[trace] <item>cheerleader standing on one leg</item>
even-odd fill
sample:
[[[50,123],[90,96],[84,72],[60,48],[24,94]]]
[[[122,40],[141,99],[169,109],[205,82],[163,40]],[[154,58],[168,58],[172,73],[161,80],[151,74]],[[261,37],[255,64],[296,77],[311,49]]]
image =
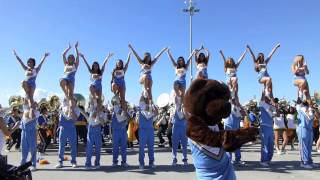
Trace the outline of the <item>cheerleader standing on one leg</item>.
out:
[[[125,95],[126,89],[125,81],[124,77],[126,72],[128,68],[129,62],[130,62],[131,52],[128,55],[126,64],[124,66],[124,62],[120,59],[116,62],[116,66],[113,71],[112,74],[111,89],[113,93],[114,93],[116,97],[119,97],[121,105],[121,107],[124,111],[122,112],[127,112],[127,107]]]
[[[105,66],[108,61],[113,54],[111,53],[106,57],[100,70],[100,66],[99,63],[96,61],[94,61],[91,67],[91,69],[85,57],[81,52],[79,55],[83,60],[84,61],[86,66],[91,75],[91,79],[90,90],[90,95],[96,103],[97,108],[97,112],[99,115],[102,110],[102,79],[105,68]]]
[[[220,53],[224,62],[224,70],[226,74],[227,79],[227,83],[231,93],[231,98],[234,99],[232,98],[236,99],[237,105],[240,106],[240,103],[238,93],[238,84],[237,71],[239,66],[244,58],[247,51],[248,50],[245,50],[238,60],[236,64],[234,60],[234,59],[230,57],[226,59],[222,51],[223,50],[219,50]]]
[[[36,88],[36,79],[39,72],[45,60],[49,55],[49,53],[45,53],[39,65],[36,68],[36,62],[34,58],[29,58],[26,66],[17,54],[15,50],[13,50],[13,53],[18,61],[21,65],[25,72],[26,77],[24,81],[22,81],[22,87],[24,90],[26,94],[26,98],[28,99],[29,107],[31,107],[34,102],[33,95],[34,97],[34,92]]]
[[[184,57],[180,56],[176,62],[172,55],[170,51],[170,49],[169,48],[167,52],[169,57],[169,58],[172,62],[176,72],[176,78],[174,82],[174,89],[176,97],[175,102],[176,105],[180,106],[182,105],[182,101],[185,93],[186,85],[186,74],[193,56],[195,53],[195,51],[192,52],[189,57],[186,63]],[[181,109],[181,107],[176,107],[179,109]]]
[[[143,101],[140,101],[140,107],[138,119],[139,121],[139,168],[144,170],[145,166],[144,159],[145,155],[144,150],[146,144],[148,149],[149,165],[150,168],[155,168],[154,159],[154,135],[153,118],[158,115],[158,111],[155,106],[151,106],[151,108],[147,103]]]
[[[275,52],[280,46],[280,44],[277,44],[272,50],[269,55],[267,59],[264,58],[264,54],[263,53],[259,53],[257,58],[251,49],[249,45],[247,45],[247,49],[248,49],[252,56],[253,62],[254,60],[255,69],[258,73],[258,79],[259,83],[264,85],[264,89],[263,89],[265,96],[270,97],[272,100],[273,96],[273,91],[272,84],[272,80],[267,71],[267,66],[272,56]]]
[[[97,105],[95,105],[93,98],[92,98],[89,105],[89,116],[82,110],[80,110],[83,115],[88,119],[88,130],[87,134],[86,153],[86,157],[85,168],[87,169],[91,169],[92,167],[91,159],[93,154],[93,147],[95,147],[95,154],[96,158],[94,164],[94,169],[100,169],[100,159],[101,155],[102,139],[101,129],[104,122],[102,121],[101,114],[98,113],[98,109]]]
[[[298,116],[297,114],[298,124],[297,133],[299,141],[299,145],[301,160],[301,164],[299,165],[303,168],[310,169],[317,166],[313,163],[311,152],[312,152],[313,136],[313,128],[312,130],[314,114],[312,109],[306,101],[305,101],[301,104],[297,104],[296,108],[297,110]]]
[[[274,146],[274,141],[273,122],[273,118],[275,110],[275,107],[271,104],[271,100],[267,95],[266,97],[263,91],[259,107],[261,115],[260,129],[261,143],[261,160],[260,164],[265,167],[269,167],[273,156]]]
[[[305,96],[309,104],[313,104],[312,103],[310,95],[309,88],[307,80],[305,76],[307,74],[309,74],[309,70],[306,62],[303,55],[297,55],[294,60],[293,64],[291,68],[294,75],[294,85],[298,87],[298,96],[302,102],[304,99],[303,97]]]
[[[59,161],[57,165],[56,164],[56,168],[61,168],[63,167],[64,155],[65,147],[68,139],[68,141],[71,147],[71,164],[73,168],[77,167],[76,157],[77,153],[77,141],[76,137],[77,137],[76,131],[75,122],[78,118],[80,114],[79,108],[77,107],[76,106],[75,100],[72,100],[71,108],[67,106],[69,100],[65,99],[64,100],[64,105],[62,108],[62,113],[60,114],[59,121],[59,130],[60,128],[59,135],[59,147],[58,151]]]
[[[183,107],[179,106],[178,105],[172,113],[171,116],[173,126],[172,129],[172,155],[173,159],[172,164],[173,166],[177,165],[177,152],[179,144],[180,143],[181,143],[182,149],[183,158],[182,161],[184,164],[184,165],[188,165],[187,158],[187,144],[188,142],[186,134],[186,121],[184,112]]]
[[[200,49],[196,49],[195,58],[197,70],[197,74],[196,78],[199,79],[208,79],[208,77],[207,68],[210,56],[210,51],[202,46]],[[201,52],[203,49],[206,53],[206,56],[205,53]]]
[[[23,117],[21,123],[21,127],[22,131],[21,134],[21,152],[22,154],[21,165],[25,164],[27,160],[28,154],[30,151],[31,157],[32,165],[30,169],[31,171],[35,171],[36,169],[36,165],[37,157],[36,159],[37,151],[36,147],[37,145],[37,139],[36,141],[37,133],[36,127],[37,125],[37,118],[39,117],[40,113],[36,110],[37,106],[38,105],[34,102],[30,108],[28,104],[26,101],[24,105],[24,110]]]
[[[60,80],[60,85],[66,97],[68,100],[69,105],[68,106],[70,109],[73,103],[74,85],[75,87],[75,77],[79,64],[79,52],[78,48],[79,44],[78,41],[75,45],[76,54],[76,58],[73,54],[68,55],[68,57],[66,57],[66,56],[71,47],[70,43],[68,47],[63,53],[64,71],[64,75]],[[71,108],[69,111],[71,112]]]
[[[138,61],[141,66],[140,80],[140,84],[144,85],[143,86],[143,97],[147,99],[147,104],[152,104],[152,85],[153,83],[151,73],[152,68],[154,65],[158,60],[162,54],[163,53],[168,49],[166,48],[162,49],[155,57],[155,58],[152,59],[151,55],[148,51],[144,54],[144,58],[142,60],[140,57],[130,44],[129,43],[129,47],[132,52]]]
[[[240,129],[240,118],[246,114],[244,113],[246,112],[242,111],[242,107],[239,107],[238,104],[235,99],[232,99],[231,102],[231,112],[230,116],[224,119],[223,118],[224,124],[224,130],[228,130],[235,131],[239,129]],[[243,165],[246,163],[242,161],[241,160],[241,153],[240,148],[234,152],[235,154],[235,161],[232,163],[235,165]],[[230,151],[230,160],[232,160],[232,154]]]
[[[127,129],[128,119],[126,116],[122,116],[122,111],[124,111],[121,107],[118,102],[113,102],[113,110],[111,128],[112,126],[112,142],[113,140],[112,146],[113,158],[113,162],[112,166],[117,166],[118,164],[119,148],[121,148],[121,158],[122,156],[121,166],[126,167],[128,167],[127,160],[127,154],[126,150],[127,146],[127,140],[128,138],[127,133]]]

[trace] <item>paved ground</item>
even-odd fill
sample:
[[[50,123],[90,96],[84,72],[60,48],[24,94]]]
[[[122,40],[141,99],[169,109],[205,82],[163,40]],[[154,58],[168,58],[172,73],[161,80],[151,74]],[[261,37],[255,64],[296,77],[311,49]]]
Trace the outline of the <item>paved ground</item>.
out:
[[[155,158],[157,167],[154,169],[139,170],[137,160],[138,162],[138,148],[128,149],[128,162],[131,166],[129,168],[111,167],[112,157],[109,148],[104,148],[101,162],[102,167],[100,170],[88,171],[83,168],[85,152],[79,153],[78,162],[79,167],[75,169],[71,168],[69,161],[64,164],[68,167],[61,169],[54,169],[57,160],[56,147],[53,147],[48,150],[48,154],[46,157],[51,164],[47,165],[38,165],[39,170],[33,174],[34,180],[56,180],[63,179],[86,180],[90,179],[99,180],[105,179],[126,180],[150,179],[155,180],[172,180],[170,179],[179,180],[196,179],[191,157],[189,156],[189,161],[190,165],[186,166],[178,165],[180,166],[174,167],[170,166],[171,162],[171,154],[169,148],[156,148]],[[241,167],[235,167],[237,176],[237,179],[254,180],[266,180],[281,179],[285,180],[292,179],[318,180],[320,176],[320,169],[309,170],[305,170],[299,167],[299,153],[297,150],[289,151],[284,155],[274,155],[272,166],[269,168],[263,168],[259,165],[260,151],[260,145],[251,145],[243,148],[242,153],[243,160],[246,161],[246,165]],[[20,152],[9,152],[9,162],[13,164],[18,164],[20,157]],[[320,155],[313,152],[313,158],[316,163],[320,163]],[[179,162],[181,165],[181,154],[179,154]]]

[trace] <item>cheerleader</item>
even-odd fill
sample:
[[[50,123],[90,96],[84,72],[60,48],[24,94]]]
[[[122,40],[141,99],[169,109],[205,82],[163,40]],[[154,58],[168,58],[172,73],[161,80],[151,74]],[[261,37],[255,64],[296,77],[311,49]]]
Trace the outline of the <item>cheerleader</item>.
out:
[[[290,106],[288,109],[288,114],[286,116],[287,124],[287,128],[288,144],[289,142],[291,146],[291,150],[294,150],[294,143],[296,135],[296,116],[295,118],[296,111],[294,107]]]
[[[64,71],[64,75],[60,80],[60,85],[64,93],[66,98],[68,99],[69,107],[69,109],[72,105],[73,97],[75,82],[75,77],[79,64],[79,53],[78,48],[79,44],[80,43],[76,42],[75,47],[76,53],[76,57],[72,54],[68,55],[68,57],[66,57],[67,54],[71,48],[71,47],[70,43],[68,47],[63,53]],[[69,111],[71,112],[71,108]]]
[[[277,108],[277,111],[275,117],[273,118],[274,122],[273,128],[274,130],[274,140],[278,156],[279,155],[281,155],[285,153],[285,146],[286,146],[288,142],[288,138],[286,128],[284,116],[284,114],[281,114]],[[283,140],[282,147],[280,148],[279,142],[279,138],[280,134],[282,134]]]
[[[196,49],[195,58],[197,70],[197,79],[208,79],[207,68],[210,56],[210,53],[208,49],[201,46],[201,48],[200,49]],[[201,52],[202,50],[206,52],[205,53]]]
[[[231,102],[231,112],[230,116],[224,119],[223,118],[224,130],[228,130],[235,131],[239,129],[240,129],[240,125],[241,117],[245,115],[245,113],[246,112],[242,111],[242,107],[238,106],[238,104],[235,99],[232,99]],[[235,154],[235,161],[233,161],[233,164],[236,165],[243,165],[246,163],[242,161],[241,160],[241,153],[240,148],[234,152]],[[232,153],[228,153],[230,154],[230,160],[232,160]]]
[[[179,144],[181,143],[183,157],[182,161],[184,165],[188,165],[187,158],[187,144],[188,142],[186,134],[186,121],[184,112],[183,107],[177,106],[173,112],[171,114],[171,123],[173,124],[172,131],[172,158],[173,156],[172,166],[176,166],[177,164],[177,152]]]
[[[119,59],[116,63],[116,67],[114,69],[112,73],[111,89],[113,93],[114,93],[116,97],[119,97],[121,105],[121,107],[124,111],[125,113],[127,110],[127,108],[125,96],[126,88],[125,81],[124,77],[126,72],[127,71],[131,56],[131,51],[128,55],[126,64],[124,66],[124,64],[123,60]]]
[[[36,110],[37,106],[38,105],[34,102],[31,107],[28,104],[28,102],[25,102],[23,106],[24,111],[23,114],[21,125],[22,132],[21,133],[21,150],[22,156],[21,161],[21,165],[25,164],[27,160],[28,154],[30,151],[32,165],[30,168],[31,171],[37,171],[36,167],[37,157],[36,159],[37,151],[37,132],[36,128],[37,124],[37,119],[40,115],[39,111]]]
[[[25,65],[21,59],[17,54],[15,50],[13,50],[13,53],[16,58],[22,67],[25,71],[25,73],[26,77],[24,81],[22,81],[22,87],[24,90],[26,94],[26,98],[28,99],[29,107],[34,103],[34,99],[33,99],[35,88],[36,90],[36,79],[39,72],[45,60],[49,55],[49,53],[45,53],[39,65],[36,68],[36,62],[34,58],[29,58],[27,62],[27,65]]]
[[[91,159],[93,154],[93,147],[95,147],[95,152],[96,160],[95,158],[94,168],[96,169],[100,169],[100,159],[101,155],[102,139],[101,129],[104,123],[102,118],[101,117],[102,114],[98,114],[98,109],[94,102],[93,98],[92,98],[89,105],[89,117],[86,112],[80,108],[81,114],[83,114],[88,121],[87,144],[86,142],[86,157],[85,168],[87,169],[91,169],[92,167]]]
[[[136,58],[141,66],[140,80],[140,84],[144,85],[143,86],[143,97],[147,99],[148,99],[147,104],[152,104],[152,86],[153,82],[152,78],[151,73],[152,68],[156,62],[157,62],[160,57],[167,49],[167,48],[162,49],[155,57],[155,58],[152,59],[151,55],[148,51],[144,54],[144,58],[142,60],[140,57],[130,44],[129,43],[129,47],[133,54]]]
[[[299,147],[300,151],[301,161],[300,165],[302,168],[311,169],[317,166],[313,163],[312,158],[311,151],[312,153],[313,133],[313,128],[312,130],[314,114],[313,110],[305,100],[302,104],[297,104],[296,107],[298,115],[297,116],[298,122],[297,133],[299,141]]]
[[[81,52],[79,55],[83,60],[84,61],[87,68],[91,75],[91,79],[90,90],[90,95],[97,104],[97,108],[98,115],[100,111],[101,113],[102,107],[102,79],[105,68],[106,63],[107,63],[111,56],[113,56],[113,53],[109,53],[107,57],[105,59],[101,68],[100,70],[100,66],[99,63],[96,61],[94,61],[90,69],[90,66],[84,55]]]
[[[185,91],[186,87],[186,74],[193,56],[195,56],[194,55],[196,51],[193,51],[190,55],[186,63],[185,60],[183,56],[178,57],[177,61],[174,59],[170,51],[170,49],[168,49],[167,52],[170,60],[171,60],[176,72],[176,80],[175,78],[173,89],[174,87],[175,95],[176,95],[175,102],[176,105],[181,106]],[[180,107],[179,108],[180,110]]]
[[[58,151],[59,161],[57,165],[56,164],[56,168],[61,168],[63,167],[64,155],[65,147],[68,139],[71,149],[71,164],[73,168],[77,167],[76,159],[77,149],[77,141],[76,137],[77,137],[76,131],[75,122],[78,118],[80,114],[79,108],[76,107],[76,104],[74,99],[70,102],[73,102],[69,108],[68,101],[70,100],[64,99],[64,103],[62,109],[62,113],[60,114],[59,121],[59,147]]]
[[[271,100],[269,96],[265,96],[265,92],[263,92],[262,95],[259,106],[260,112],[261,113],[260,118],[261,119],[260,126],[261,146],[261,158],[260,165],[264,166],[265,167],[269,167],[273,156],[274,144],[273,120],[274,113],[275,111],[275,107],[271,104]]]
[[[226,80],[229,88],[231,92],[231,97],[236,99],[236,101],[240,107],[240,103],[238,93],[238,84],[237,71],[239,66],[244,58],[247,51],[247,48],[240,57],[237,62],[236,64],[234,60],[234,59],[230,57],[226,59],[221,49],[220,51],[219,51],[221,55],[224,62],[224,70],[226,74]]]
[[[251,54],[253,61],[254,61],[255,69],[258,73],[258,79],[259,83],[264,85],[264,92],[265,96],[270,97],[272,100],[273,96],[272,81],[272,80],[270,76],[267,71],[267,66],[272,56],[275,52],[280,46],[280,44],[277,44],[272,50],[266,60],[264,57],[264,55],[263,53],[259,53],[257,58],[251,49],[249,45],[247,45],[247,48]]]
[[[139,169],[144,169],[145,167],[144,158],[145,156],[144,149],[147,144],[148,151],[149,163],[149,168],[155,168],[154,159],[154,134],[153,119],[158,115],[158,111],[154,105],[149,105],[144,101],[140,101],[140,107],[138,116],[139,132]]]
[[[297,86],[298,90],[298,96],[303,102],[304,98],[302,97],[306,97],[306,99],[310,105],[312,103],[309,90],[308,82],[305,76],[305,75],[309,74],[309,70],[306,62],[303,55],[297,55],[295,58],[291,68],[294,75],[294,85]]]
[[[121,148],[121,158],[122,156],[121,166],[126,167],[128,167],[127,160],[127,154],[126,150],[127,146],[127,138],[128,140],[127,131],[128,118],[124,116],[122,116],[122,111],[124,111],[121,107],[119,102],[113,102],[113,110],[111,126],[112,128],[112,139],[113,143],[112,146],[113,158],[113,162],[112,166],[116,167],[118,164],[119,148]]]

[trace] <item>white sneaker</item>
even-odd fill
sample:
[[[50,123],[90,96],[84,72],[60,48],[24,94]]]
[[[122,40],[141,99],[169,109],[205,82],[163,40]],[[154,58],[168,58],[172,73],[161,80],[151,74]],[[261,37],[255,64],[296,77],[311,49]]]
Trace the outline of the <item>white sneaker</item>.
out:
[[[283,151],[279,150],[277,150],[277,154],[279,155],[283,155],[285,153]]]
[[[34,166],[31,166],[30,169],[30,171],[34,172],[35,171],[38,169]]]
[[[313,166],[309,164],[305,164],[301,163],[300,166],[302,168],[309,169],[313,169]]]
[[[320,153],[320,149],[317,149],[317,153]]]
[[[270,166],[268,162],[260,162],[260,165],[264,167],[269,167]]]
[[[72,163],[72,168],[77,168],[77,164],[76,163]]]
[[[234,161],[233,164],[236,165],[245,165],[245,162],[240,160],[241,161]]]
[[[62,163],[58,163],[55,167],[56,168],[62,168],[63,167]]]

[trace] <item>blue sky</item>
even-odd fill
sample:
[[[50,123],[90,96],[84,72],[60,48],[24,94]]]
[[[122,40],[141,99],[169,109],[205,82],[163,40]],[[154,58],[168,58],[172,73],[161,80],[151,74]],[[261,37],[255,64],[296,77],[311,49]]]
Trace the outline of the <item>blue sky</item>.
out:
[[[163,47],[169,46],[175,57],[182,56],[187,57],[189,49],[189,20],[187,15],[181,11],[186,6],[183,0],[83,0],[30,0],[26,1],[12,0],[2,0],[0,7],[0,79],[0,103],[6,105],[8,96],[20,92],[20,84],[24,77],[24,73],[12,54],[12,49],[16,49],[19,55],[25,60],[29,57],[35,57],[38,63],[46,50],[51,53],[37,79],[37,85],[44,93],[62,93],[59,86],[59,79],[63,73],[63,66],[61,54],[69,42],[74,43],[79,39],[81,52],[85,54],[90,62],[97,59],[101,64],[109,51],[116,54],[108,64],[103,78],[104,93],[108,100],[111,96],[110,89],[111,74],[116,58],[126,59],[128,52],[127,44],[131,42],[141,56],[147,51],[154,55]],[[197,5],[201,10],[194,18],[194,46],[198,47],[203,43],[211,52],[212,56],[209,64],[209,78],[224,80],[223,63],[218,53],[219,49],[223,49],[226,56],[231,56],[237,59],[245,48],[245,44],[250,44],[255,53],[262,52],[268,54],[274,45],[280,41],[281,46],[274,56],[269,65],[269,72],[273,78],[275,96],[292,99],[296,97],[296,90],[292,83],[291,64],[296,54],[304,54],[307,60],[311,74],[307,77],[309,81],[311,91],[319,89],[320,71],[319,31],[320,2],[316,0],[303,1],[299,0],[263,0],[259,1],[249,0],[197,0]],[[248,53],[238,72],[239,82],[239,92],[241,101],[245,101],[255,95],[259,96],[262,88],[257,81],[257,77],[251,58]],[[153,69],[154,84],[153,89],[154,98],[162,93],[171,91],[175,73],[168,58],[165,53]],[[133,57],[126,76],[127,90],[127,98],[130,102],[137,103],[141,90],[138,80],[139,76],[139,65]],[[75,91],[87,95],[89,83],[89,74],[82,61],[76,77],[76,86]]]

